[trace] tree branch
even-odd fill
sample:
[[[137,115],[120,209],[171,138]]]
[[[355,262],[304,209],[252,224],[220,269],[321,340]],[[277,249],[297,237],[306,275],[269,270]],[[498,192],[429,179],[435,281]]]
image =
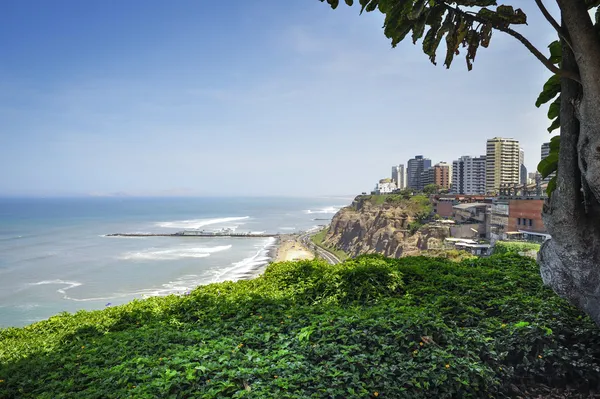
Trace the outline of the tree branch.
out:
[[[562,0],[557,0],[561,13],[563,26],[567,29],[568,33],[573,45],[573,49],[581,78],[589,92],[600,93],[600,82],[597,80],[600,73],[600,43],[598,40],[598,34],[595,28],[584,1]]]
[[[572,51],[572,46],[566,35],[564,30],[561,25],[557,22],[549,12],[541,0],[535,0],[538,7],[546,19],[552,26],[556,30],[558,34],[571,49]]]
[[[563,70],[556,66],[547,58],[530,42],[522,35],[509,27],[495,24],[493,22],[486,19],[477,14],[475,15],[466,12],[456,7],[451,6],[442,1],[442,4],[448,11],[456,13],[470,20],[482,23],[491,24],[493,28],[508,34],[516,39],[520,42],[548,69],[555,74],[575,81],[581,84],[581,80],[579,75],[570,71]]]

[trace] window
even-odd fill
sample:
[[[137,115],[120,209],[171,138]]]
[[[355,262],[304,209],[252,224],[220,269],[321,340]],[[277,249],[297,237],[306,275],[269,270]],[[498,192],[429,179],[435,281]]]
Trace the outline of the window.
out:
[[[530,227],[533,226],[533,220],[531,219],[529,219],[529,225]]]
[[[521,218],[518,218],[518,223],[516,224],[521,225]]]

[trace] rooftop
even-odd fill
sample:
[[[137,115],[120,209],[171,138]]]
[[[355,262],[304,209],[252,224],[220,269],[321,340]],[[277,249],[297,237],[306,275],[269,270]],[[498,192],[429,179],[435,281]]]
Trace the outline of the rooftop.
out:
[[[454,209],[458,209],[462,210],[471,208],[480,207],[486,207],[489,205],[486,203],[482,203],[479,202],[475,203],[466,203],[453,206]]]

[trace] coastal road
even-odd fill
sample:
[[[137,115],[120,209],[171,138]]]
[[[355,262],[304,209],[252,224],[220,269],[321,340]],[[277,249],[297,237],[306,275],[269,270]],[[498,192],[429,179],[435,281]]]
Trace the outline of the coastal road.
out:
[[[319,256],[320,256],[324,259],[329,263],[333,265],[336,264],[341,263],[340,259],[332,253],[318,246],[312,242],[310,238],[313,233],[303,233],[299,238],[302,243],[309,248],[315,250]]]

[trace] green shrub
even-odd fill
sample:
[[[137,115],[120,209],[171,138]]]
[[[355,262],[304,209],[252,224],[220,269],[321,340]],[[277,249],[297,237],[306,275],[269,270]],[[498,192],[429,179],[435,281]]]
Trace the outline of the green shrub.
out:
[[[0,398],[228,398],[465,398],[514,397],[512,388],[542,385],[557,388],[568,386],[586,392],[594,391],[600,383],[600,331],[591,320],[543,286],[534,260],[510,254],[456,262],[440,258],[412,257],[391,260],[378,256],[363,256],[334,266],[318,261],[287,262],[270,265],[262,276],[252,280],[214,284],[197,288],[186,296],[153,298],[99,311],[62,314],[26,327],[0,330]]]
[[[498,255],[503,254],[520,254],[522,255],[529,252],[533,252],[537,253],[540,248],[540,244],[536,243],[524,242],[506,242],[500,241],[495,244],[493,253]]]

